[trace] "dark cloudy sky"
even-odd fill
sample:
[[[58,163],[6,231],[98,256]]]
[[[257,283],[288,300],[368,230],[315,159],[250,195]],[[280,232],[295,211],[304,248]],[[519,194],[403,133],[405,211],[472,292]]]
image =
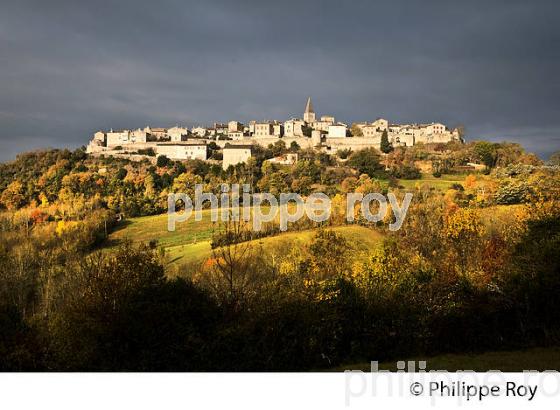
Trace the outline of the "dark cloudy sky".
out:
[[[12,159],[18,151],[46,147],[75,147],[85,144],[96,129],[205,124],[215,121],[262,119],[285,119],[302,114],[307,95],[312,95],[317,114],[331,114],[343,122],[375,119],[380,115],[394,122],[417,122],[440,121],[450,125],[465,124],[468,139],[512,140],[545,157],[560,147],[560,1],[442,1],[325,1],[257,0],[207,1],[0,0],[0,160]]]

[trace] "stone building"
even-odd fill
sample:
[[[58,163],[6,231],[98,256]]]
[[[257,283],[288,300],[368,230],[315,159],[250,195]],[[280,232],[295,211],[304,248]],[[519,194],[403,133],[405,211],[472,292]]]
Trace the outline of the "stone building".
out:
[[[94,133],[92,140],[103,144],[104,146],[106,142],[106,133],[102,131],[98,131]]]
[[[273,124],[273,134],[274,136],[279,138],[283,137],[284,133],[284,125],[280,123],[275,121]]]
[[[253,120],[249,122],[248,130],[250,135],[253,135],[255,131],[255,127],[256,121]]]
[[[187,128],[185,127],[180,127],[177,126],[170,128],[167,130],[167,134],[172,142],[178,142],[186,140],[188,136],[189,132]]]
[[[284,123],[284,136],[289,137],[304,137],[304,132],[305,122],[299,119],[292,119],[285,122]]]
[[[242,130],[240,131],[229,131],[227,136],[233,140],[239,140],[243,139],[245,135],[243,131]]]
[[[347,129],[347,124],[338,123],[336,124],[329,125],[328,129],[328,133],[327,137],[330,138],[345,138],[348,136]]]
[[[218,123],[214,123],[213,127],[214,135],[227,135],[228,133],[228,128],[229,130],[228,124]]]
[[[253,136],[256,137],[268,137],[273,136],[273,126],[274,125],[269,122],[258,122],[254,124],[254,131]]]
[[[387,120],[382,118],[378,118],[378,119],[374,121],[371,125],[375,127],[377,130],[382,131],[387,130],[389,125],[389,124]]]
[[[418,129],[414,126],[406,125],[399,127],[399,131],[396,133],[388,133],[388,138],[393,146],[414,146],[416,138],[418,134]]]
[[[381,134],[381,133],[373,124],[369,124],[361,127],[363,137],[368,138],[378,138]]]
[[[146,126],[143,131],[148,135],[151,135],[155,140],[166,139],[167,137],[167,129],[165,128],[157,127],[151,128],[150,126]]]
[[[110,147],[126,145],[131,143],[130,132],[129,130],[124,130],[114,131],[111,129],[106,135],[106,139],[107,147]]]
[[[313,146],[320,146],[324,135],[322,131],[318,130],[312,130],[311,137],[312,142]]]
[[[382,118],[379,118],[373,122],[369,124],[370,123],[360,124],[359,126],[362,130],[363,136],[367,138],[381,138],[382,132],[389,129],[389,125],[388,121]]]
[[[107,144],[107,137],[106,133],[101,131],[98,131],[94,133],[93,137],[90,141],[86,147],[86,152],[88,153],[92,153],[102,151],[104,150]]]
[[[164,155],[169,158],[175,160],[192,160],[196,159],[203,160],[207,160],[207,147],[206,143],[192,142],[161,142],[156,144],[156,155]]]
[[[223,159],[222,166],[225,171],[230,165],[234,165],[247,162],[248,159],[251,158],[252,152],[252,145],[226,145],[223,149]]]
[[[148,139],[148,135],[144,130],[140,129],[137,129],[130,132],[130,143],[132,144],[141,143],[139,144],[146,143]]]
[[[237,121],[229,121],[228,124],[228,133],[242,131],[244,130],[244,125],[241,123]]]
[[[208,132],[207,128],[199,126],[192,128],[192,134],[193,134],[199,137],[205,137],[208,133]]]
[[[310,124],[311,128],[314,130],[324,131],[328,131],[328,127],[335,124],[335,120],[333,116],[321,116],[320,120]]]

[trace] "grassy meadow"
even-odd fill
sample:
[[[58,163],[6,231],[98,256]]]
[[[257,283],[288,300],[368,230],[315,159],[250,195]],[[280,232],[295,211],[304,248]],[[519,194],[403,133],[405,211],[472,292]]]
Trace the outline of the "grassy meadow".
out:
[[[454,174],[442,175],[441,177],[437,178],[429,174],[422,174],[422,178],[407,180],[403,179],[399,180],[399,185],[403,187],[408,190],[417,188],[426,185],[441,191],[445,191],[449,189],[453,184],[463,184],[465,179],[466,175],[460,174]]]
[[[117,246],[127,240],[136,243],[145,243],[155,240],[165,252],[167,263],[171,265],[178,265],[203,262],[212,255],[211,242],[213,233],[220,231],[220,223],[212,222],[210,210],[202,210],[202,221],[195,221],[194,216],[185,222],[176,224],[176,230],[172,232],[167,230],[167,214],[133,218],[123,221],[109,237],[108,245],[112,247]],[[356,225],[333,227],[332,229],[348,241],[355,253],[357,259],[381,244],[383,235],[377,231]],[[274,236],[257,239],[249,242],[252,246],[260,246],[264,252],[270,252],[276,249],[288,249],[294,246],[303,246],[311,241],[314,235],[315,230],[304,230],[306,231],[288,232]]]

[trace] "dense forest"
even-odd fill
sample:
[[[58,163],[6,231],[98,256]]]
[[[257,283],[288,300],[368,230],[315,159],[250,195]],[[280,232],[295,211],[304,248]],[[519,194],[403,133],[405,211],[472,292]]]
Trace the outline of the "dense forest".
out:
[[[219,163],[196,161],[175,162],[160,156],[156,164],[111,158],[91,158],[82,150],[49,150],[20,154],[14,162],[0,164],[0,370],[98,371],[198,371],[298,370],[327,369],[353,361],[390,359],[447,352],[467,352],[559,344],[560,337],[560,169],[555,156],[547,165],[515,144],[479,142],[390,149],[386,155],[370,149],[333,156],[280,143],[256,150],[250,161],[222,171]],[[204,183],[205,192],[219,192],[221,183],[248,183],[259,192],[295,192],[305,195],[321,190],[336,200],[347,192],[415,193],[402,230],[389,233],[386,220],[372,225],[358,219],[356,223],[384,236],[383,244],[358,263],[352,256],[356,250],[331,227],[347,223],[336,210],[329,223],[314,227],[313,239],[303,247],[263,249],[253,244],[245,226],[223,226],[211,256],[201,264],[188,264],[170,273],[163,250],[154,242],[142,244],[126,242],[108,248],[106,237],[129,217],[165,213],[168,192],[193,192],[195,183]],[[441,190],[422,183],[421,165],[429,162],[433,179],[455,173],[463,182]],[[294,166],[277,166],[265,160],[290,151],[300,154]],[[466,164],[482,164],[485,168],[474,173]],[[224,234],[237,240],[220,241]]]

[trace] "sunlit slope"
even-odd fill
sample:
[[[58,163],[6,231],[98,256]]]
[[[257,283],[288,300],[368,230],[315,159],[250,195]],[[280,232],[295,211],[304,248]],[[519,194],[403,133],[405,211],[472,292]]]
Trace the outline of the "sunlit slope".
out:
[[[210,245],[212,234],[220,229],[220,223],[212,223],[209,211],[203,211],[202,221],[196,221],[192,218],[186,222],[177,224],[174,232],[167,231],[167,215],[161,215],[133,218],[126,221],[114,232],[109,236],[109,244],[114,247],[126,239],[136,243],[156,240],[159,246],[164,247],[169,263],[182,264],[196,262],[202,262],[212,254]],[[360,226],[351,225],[331,228],[346,239],[352,248],[356,255],[364,254],[380,245],[383,237],[379,232]],[[251,245],[262,246],[264,250],[269,250],[275,247],[303,246],[311,241],[315,233],[313,229],[304,231],[288,232],[278,235],[250,241]]]

